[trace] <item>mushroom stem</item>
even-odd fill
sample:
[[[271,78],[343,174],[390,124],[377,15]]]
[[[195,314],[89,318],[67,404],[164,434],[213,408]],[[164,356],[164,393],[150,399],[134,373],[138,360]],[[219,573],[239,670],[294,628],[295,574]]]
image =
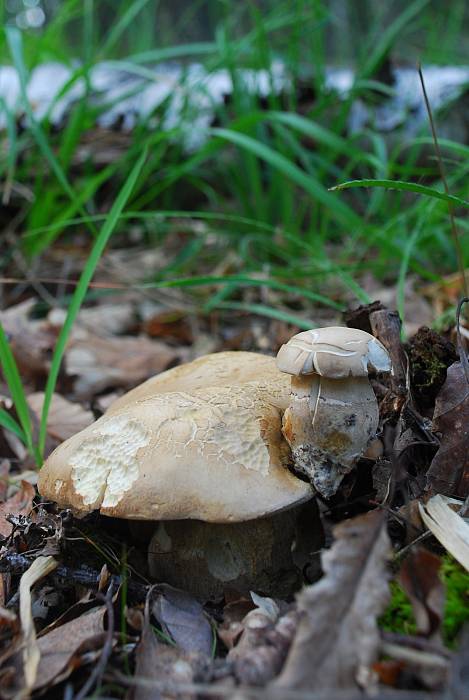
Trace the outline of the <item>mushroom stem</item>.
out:
[[[148,558],[151,577],[189,591],[203,599],[221,596],[226,588],[245,594],[252,590],[269,595],[290,596],[302,583],[301,571],[307,561],[298,559],[305,551],[314,552],[322,546],[322,531],[316,503],[312,501],[268,517],[230,524],[207,523],[195,520],[163,521],[158,524],[149,545]],[[302,523],[301,532],[297,530],[297,522],[300,515]]]
[[[373,390],[366,377],[351,377],[344,379],[330,379],[316,375],[292,376],[291,403],[284,415],[282,429],[285,437],[291,447],[295,470],[306,475],[318,492],[327,498],[334,494],[343,478],[353,467],[375,435],[378,424],[378,407]]]

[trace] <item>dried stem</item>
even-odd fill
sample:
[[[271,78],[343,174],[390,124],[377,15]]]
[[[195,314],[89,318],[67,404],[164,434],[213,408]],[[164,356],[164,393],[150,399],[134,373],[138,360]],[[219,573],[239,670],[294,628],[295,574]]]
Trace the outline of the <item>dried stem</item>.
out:
[[[440,175],[446,194],[450,194],[444,170],[443,163],[432,112],[426,89],[423,75],[421,65],[418,63],[418,72],[421,84],[424,99],[429,119],[435,150],[437,155],[437,159]],[[462,249],[455,223],[452,204],[448,201],[448,209],[450,218],[452,235],[456,253],[459,272],[460,272],[463,292],[465,297],[469,297],[469,290],[465,274]]]

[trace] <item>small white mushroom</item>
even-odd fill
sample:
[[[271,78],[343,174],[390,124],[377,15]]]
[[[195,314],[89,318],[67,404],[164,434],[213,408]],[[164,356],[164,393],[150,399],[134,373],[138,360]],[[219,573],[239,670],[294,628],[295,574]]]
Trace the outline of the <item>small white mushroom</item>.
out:
[[[376,434],[379,418],[377,401],[368,379],[368,372],[391,372],[391,363],[386,348],[375,338],[362,330],[340,327],[327,327],[299,333],[281,347],[277,357],[277,364],[280,370],[292,375],[291,384],[291,402],[284,415],[282,430],[292,450],[295,469],[308,477],[318,492],[327,498],[334,494],[343,478],[354,466]]]

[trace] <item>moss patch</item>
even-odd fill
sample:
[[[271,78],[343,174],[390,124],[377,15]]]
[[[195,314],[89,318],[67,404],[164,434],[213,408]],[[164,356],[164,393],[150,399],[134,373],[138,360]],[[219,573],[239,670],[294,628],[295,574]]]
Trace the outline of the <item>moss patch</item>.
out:
[[[461,628],[469,619],[469,573],[455,560],[449,555],[445,555],[442,559],[440,573],[446,589],[446,600],[443,621],[443,638],[446,645],[454,646]],[[407,595],[397,581],[392,581],[390,585],[391,591],[391,600],[385,612],[379,622],[381,628],[387,631],[404,634],[416,634],[416,627],[411,603]]]

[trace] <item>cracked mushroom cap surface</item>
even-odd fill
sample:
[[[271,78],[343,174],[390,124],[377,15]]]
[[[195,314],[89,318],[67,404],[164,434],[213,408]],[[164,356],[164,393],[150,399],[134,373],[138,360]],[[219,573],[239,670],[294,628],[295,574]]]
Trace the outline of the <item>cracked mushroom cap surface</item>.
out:
[[[289,388],[288,383],[284,382],[282,374],[277,367],[275,358],[258,353],[242,351],[225,351],[202,356],[192,361],[167,370],[152,377],[128,392],[113,402],[106,413],[116,413],[123,407],[130,403],[148,398],[158,393],[183,391],[188,393],[213,386],[239,385],[254,380],[277,381],[285,388],[283,404],[288,405]]]
[[[102,514],[129,519],[172,520],[186,518],[225,523],[252,519],[283,510],[312,497],[312,487],[289,472],[290,450],[281,433],[281,415],[289,401],[289,377],[277,370],[274,379],[262,379],[224,386],[209,386],[198,390],[157,393],[141,400],[125,404],[117,411],[111,410],[89,427],[62,443],[49,457],[40,472],[38,486],[42,496],[81,513],[99,509]]]
[[[343,327],[324,327],[301,332],[296,335],[280,348],[277,357],[277,366],[283,372],[297,376],[317,374],[330,379],[341,379],[349,377],[366,377],[371,369],[377,372],[391,372],[391,362],[387,351],[378,339],[366,332],[358,329]]]

